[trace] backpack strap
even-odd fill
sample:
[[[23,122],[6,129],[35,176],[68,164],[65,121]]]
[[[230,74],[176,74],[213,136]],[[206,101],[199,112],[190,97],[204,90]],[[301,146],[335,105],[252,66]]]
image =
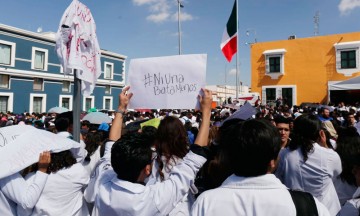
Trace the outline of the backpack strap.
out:
[[[289,192],[291,196],[296,208],[297,216],[318,216],[317,206],[313,197],[310,193],[306,192],[293,190],[289,189]]]

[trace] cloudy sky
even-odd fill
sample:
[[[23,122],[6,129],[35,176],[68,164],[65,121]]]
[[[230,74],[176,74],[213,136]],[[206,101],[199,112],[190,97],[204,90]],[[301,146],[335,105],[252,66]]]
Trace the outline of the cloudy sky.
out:
[[[319,34],[324,35],[360,31],[360,0],[239,0],[239,40],[240,80],[245,84],[250,85],[251,74],[250,69],[250,48],[246,43],[254,42],[255,38],[260,42],[286,39],[291,35],[295,35],[299,38],[314,36],[314,15],[318,10],[320,15]],[[128,57],[127,65],[130,59],[138,58],[177,55],[178,51],[177,0],[82,0],[91,10],[97,25],[97,30],[100,46],[104,49],[122,54]],[[226,75],[227,84],[235,84],[235,77],[234,72],[235,60],[228,64],[220,51],[220,43],[223,31],[233,5],[234,0],[180,0],[184,6],[181,10],[182,42],[182,54],[191,54],[204,53],[208,54],[207,75],[207,84],[224,84]],[[2,5],[6,5],[7,9],[0,12],[0,23],[32,31],[36,31],[40,27],[45,31],[56,31],[61,17],[71,0],[1,0]],[[246,35],[247,29],[250,34]]]

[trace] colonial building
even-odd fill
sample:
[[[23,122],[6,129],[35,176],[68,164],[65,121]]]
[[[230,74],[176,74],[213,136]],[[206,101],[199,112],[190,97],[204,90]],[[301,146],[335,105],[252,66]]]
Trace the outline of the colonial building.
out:
[[[360,32],[349,33],[321,36],[317,36],[306,38],[297,38],[293,35],[287,40],[274,41],[257,43],[251,45],[252,91],[257,92],[261,92],[262,98],[262,103],[274,101],[280,97],[290,105],[298,105],[304,102],[309,102],[326,103],[330,101],[337,103],[342,101],[351,103],[355,98],[359,100],[359,90],[355,89],[337,88],[335,86],[339,85],[346,80],[352,80],[360,75]],[[355,81],[347,81],[352,83]]]
[[[73,76],[64,75],[55,50],[55,42],[54,33],[36,33],[0,24],[0,112],[5,112],[10,111],[15,113],[32,112],[46,112],[50,107],[60,106],[72,110],[74,85],[73,84]],[[94,107],[98,109],[113,110],[116,108],[117,98],[123,87],[125,82],[125,64],[126,56],[108,51],[101,50],[101,59],[102,73],[97,82],[93,94],[89,97],[83,98],[82,103],[82,110],[87,110]]]

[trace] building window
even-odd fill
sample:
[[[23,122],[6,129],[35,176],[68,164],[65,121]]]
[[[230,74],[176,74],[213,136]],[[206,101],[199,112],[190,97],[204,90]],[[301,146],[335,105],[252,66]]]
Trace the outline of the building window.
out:
[[[32,69],[37,70],[42,70],[47,71],[48,59],[48,50],[44,49],[40,49],[40,48],[33,47],[32,50]]]
[[[85,104],[85,109],[88,110],[92,108],[91,106],[92,100],[91,98],[86,98],[85,101],[86,101]]]
[[[105,88],[105,94],[111,94],[111,89],[110,85],[106,85]]]
[[[275,57],[269,57],[269,62],[270,68],[269,73],[277,73],[281,72],[280,67],[281,64],[280,63],[281,57],[279,56]]]
[[[274,88],[266,88],[266,103],[274,102],[276,99],[276,89]]]
[[[0,96],[0,112],[5,113],[9,111],[8,109],[9,97],[7,96]]]
[[[103,96],[103,109],[106,110],[113,110],[113,97],[109,96],[105,96],[104,98]]]
[[[0,74],[0,88],[9,89],[9,75]]]
[[[61,107],[63,107],[69,109],[70,109],[70,99],[68,98],[62,98]]]
[[[16,44],[14,43],[9,42],[1,40],[0,41],[0,65],[4,65],[14,67],[15,63],[15,56]]]
[[[341,51],[341,68],[344,69],[352,68],[356,68],[356,52],[355,50],[352,50],[348,51]]]
[[[72,110],[72,103],[73,99],[72,95],[60,95],[59,98],[59,106],[66,108],[70,110]]]
[[[290,107],[295,104],[297,104],[296,93],[296,86],[294,85],[273,85],[271,86],[263,86],[262,89],[262,103],[265,104],[271,103],[269,104],[275,105],[277,100],[281,98],[281,104],[285,105],[286,104]]]
[[[32,112],[41,113],[46,112],[46,94],[30,94],[30,103],[29,112],[32,113]]]
[[[286,50],[284,49],[277,49],[275,50],[267,50],[263,52],[263,53],[265,57],[265,75],[267,75],[269,76],[273,79],[278,79],[279,77],[280,76],[285,74],[284,63],[284,57]]]
[[[33,86],[33,90],[42,91],[43,91],[43,79],[41,78],[34,78]]]
[[[336,55],[336,70],[337,72],[346,76],[351,76],[355,73],[359,72],[360,67],[359,66],[359,55],[360,41],[350,41],[352,42],[348,42],[338,43],[334,44]]]
[[[94,104],[95,98],[94,96],[90,96],[88,97],[84,97],[83,100],[83,110],[86,111],[87,111],[92,108],[95,108],[95,102]]]
[[[62,92],[70,92],[70,81],[63,81],[62,90]]]
[[[33,100],[33,112],[40,113],[42,112],[41,108],[42,106],[42,102],[43,98],[41,97],[34,97]]]
[[[105,62],[104,65],[104,79],[113,79],[114,65],[113,63]]]

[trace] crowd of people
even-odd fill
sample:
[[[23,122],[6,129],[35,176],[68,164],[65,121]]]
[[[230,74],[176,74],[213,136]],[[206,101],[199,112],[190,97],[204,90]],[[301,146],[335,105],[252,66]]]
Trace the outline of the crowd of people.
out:
[[[128,110],[127,106],[132,96],[127,86],[119,96],[119,103],[117,111],[110,113],[112,124],[93,124],[88,121],[81,121],[81,133],[79,145],[75,148],[60,152],[44,152],[40,154],[38,163],[10,176],[0,179],[0,215],[48,215],[52,216],[125,215],[285,215],[334,215],[346,216],[359,215],[360,201],[360,105],[350,106],[340,105],[298,106],[289,107],[285,102],[265,106],[258,103],[252,108],[257,112],[253,115],[232,118],[238,111],[227,106],[212,108],[212,92],[203,88],[203,96],[199,96],[200,110]],[[15,115],[11,113],[3,114],[0,123],[1,127],[25,124],[30,125],[73,140],[73,122],[72,111],[59,114],[27,114]],[[154,119],[159,119],[158,124],[142,124]]]

